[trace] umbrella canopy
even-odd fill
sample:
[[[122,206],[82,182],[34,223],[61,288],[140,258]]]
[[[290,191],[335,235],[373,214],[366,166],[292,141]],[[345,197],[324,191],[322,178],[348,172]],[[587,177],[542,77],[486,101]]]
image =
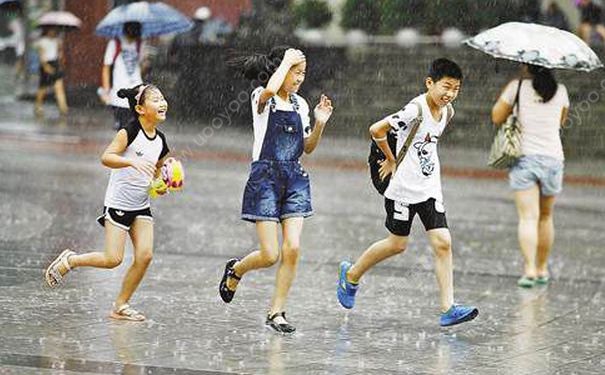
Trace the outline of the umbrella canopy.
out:
[[[123,35],[123,24],[131,22],[139,22],[142,26],[142,38],[166,34],[182,32],[189,30],[193,26],[193,22],[185,16],[173,8],[161,2],[152,3],[142,2],[137,2],[115,8],[105,16],[97,26],[96,31],[98,35],[110,38],[115,38]]]
[[[7,8],[15,6],[21,6],[21,1],[19,0],[0,0],[0,8]]]
[[[462,42],[469,46],[495,57],[551,68],[576,70],[588,72],[604,66],[592,49],[583,41],[574,34],[553,27],[529,23],[509,22],[487,30]]]
[[[71,13],[66,11],[52,11],[43,14],[38,20],[38,27],[47,26],[53,26],[65,28],[80,28],[83,22],[77,17]]]

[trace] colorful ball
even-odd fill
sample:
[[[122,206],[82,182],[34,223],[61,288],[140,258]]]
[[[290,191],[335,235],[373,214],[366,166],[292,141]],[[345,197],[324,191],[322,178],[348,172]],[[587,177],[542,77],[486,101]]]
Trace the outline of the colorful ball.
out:
[[[171,158],[166,159],[161,169],[162,178],[168,187],[169,190],[174,191],[178,191],[182,189],[184,182],[185,175],[183,167],[181,162],[174,158],[170,157]]]

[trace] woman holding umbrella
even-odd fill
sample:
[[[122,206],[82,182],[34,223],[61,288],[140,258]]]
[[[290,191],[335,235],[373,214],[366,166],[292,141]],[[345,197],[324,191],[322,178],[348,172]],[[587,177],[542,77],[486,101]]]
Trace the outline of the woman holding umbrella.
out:
[[[548,259],[554,240],[553,209],[556,195],[562,191],[564,155],[559,132],[568,115],[569,101],[566,87],[555,80],[552,69],[563,69],[589,72],[604,67],[596,54],[579,38],[573,34],[553,27],[527,23],[509,22],[483,32],[465,41],[467,45],[495,57],[523,63],[521,77],[510,82],[503,91],[492,110],[492,120],[496,126],[501,126],[513,112],[514,107],[521,132],[520,147],[516,154],[522,155],[512,166],[509,171],[510,186],[513,190],[519,219],[518,228],[519,243],[524,260],[524,274],[518,281],[520,287],[532,287],[537,284],[545,284],[549,282]]]
[[[99,92],[101,99],[107,104],[113,106],[116,130],[126,126],[133,119],[127,100],[118,98],[117,93],[120,89],[133,86],[142,83],[141,64],[143,63],[142,46],[144,39],[166,34],[183,32],[188,30],[194,25],[189,19],[173,8],[160,2],[152,3],[141,1],[117,7],[107,14],[96,27],[96,34],[111,39],[107,46],[102,68],[102,86]]]
[[[59,33],[63,31],[77,30],[81,25],[81,20],[69,12],[57,11],[59,12],[48,12],[41,16],[38,21],[38,25],[42,30],[42,36],[35,42],[34,46],[38,53],[40,64],[40,81],[38,90],[36,94],[35,109],[35,114],[40,117],[43,113],[42,106],[48,87],[53,86],[58,107],[62,115],[66,115],[68,111],[67,103],[63,81],[65,58],[63,51],[63,43]]]
[[[549,280],[548,259],[554,240],[553,210],[556,195],[562,191],[564,156],[559,130],[568,116],[569,100],[566,86],[557,83],[551,70],[537,65],[523,65],[521,77],[510,82],[506,87],[492,110],[492,121],[497,126],[502,125],[507,119],[516,103],[521,127],[521,145],[522,157],[509,169],[509,181],[514,197],[519,219],[518,228],[518,238],[524,261],[524,274],[518,281],[518,286],[529,288],[537,284],[546,284]]]

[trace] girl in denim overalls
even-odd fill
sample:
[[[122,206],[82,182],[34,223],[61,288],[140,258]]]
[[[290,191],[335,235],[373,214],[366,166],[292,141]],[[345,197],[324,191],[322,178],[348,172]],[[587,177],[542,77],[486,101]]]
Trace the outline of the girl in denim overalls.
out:
[[[254,149],[250,175],[244,193],[242,208],[242,219],[255,223],[261,248],[241,259],[235,258],[228,261],[219,288],[220,297],[228,304],[232,299],[238,282],[244,274],[251,270],[272,266],[279,260],[281,251],[281,261],[276,276],[276,288],[266,322],[266,326],[280,333],[292,333],[296,329],[287,322],[284,310],[286,298],[295,275],[300,246],[300,239],[304,218],[312,215],[309,175],[303,169],[299,160],[303,153],[311,153],[319,143],[324,127],[332,112],[331,100],[323,94],[314,111],[315,124],[311,128],[308,103],[300,96],[296,94],[305,77],[306,59],[301,51],[278,46],[268,55],[257,55],[232,60],[232,65],[239,67],[246,78],[259,81],[261,85],[252,92],[251,99],[254,123]],[[281,224],[283,242],[280,250],[278,239],[278,231]]]

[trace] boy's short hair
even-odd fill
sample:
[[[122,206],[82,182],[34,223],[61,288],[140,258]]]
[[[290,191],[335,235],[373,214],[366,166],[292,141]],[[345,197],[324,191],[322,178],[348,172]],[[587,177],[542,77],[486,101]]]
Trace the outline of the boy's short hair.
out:
[[[429,68],[428,76],[435,82],[440,80],[445,77],[448,77],[460,80],[460,82],[463,78],[463,74],[460,66],[453,61],[446,58],[439,58],[432,62]]]

